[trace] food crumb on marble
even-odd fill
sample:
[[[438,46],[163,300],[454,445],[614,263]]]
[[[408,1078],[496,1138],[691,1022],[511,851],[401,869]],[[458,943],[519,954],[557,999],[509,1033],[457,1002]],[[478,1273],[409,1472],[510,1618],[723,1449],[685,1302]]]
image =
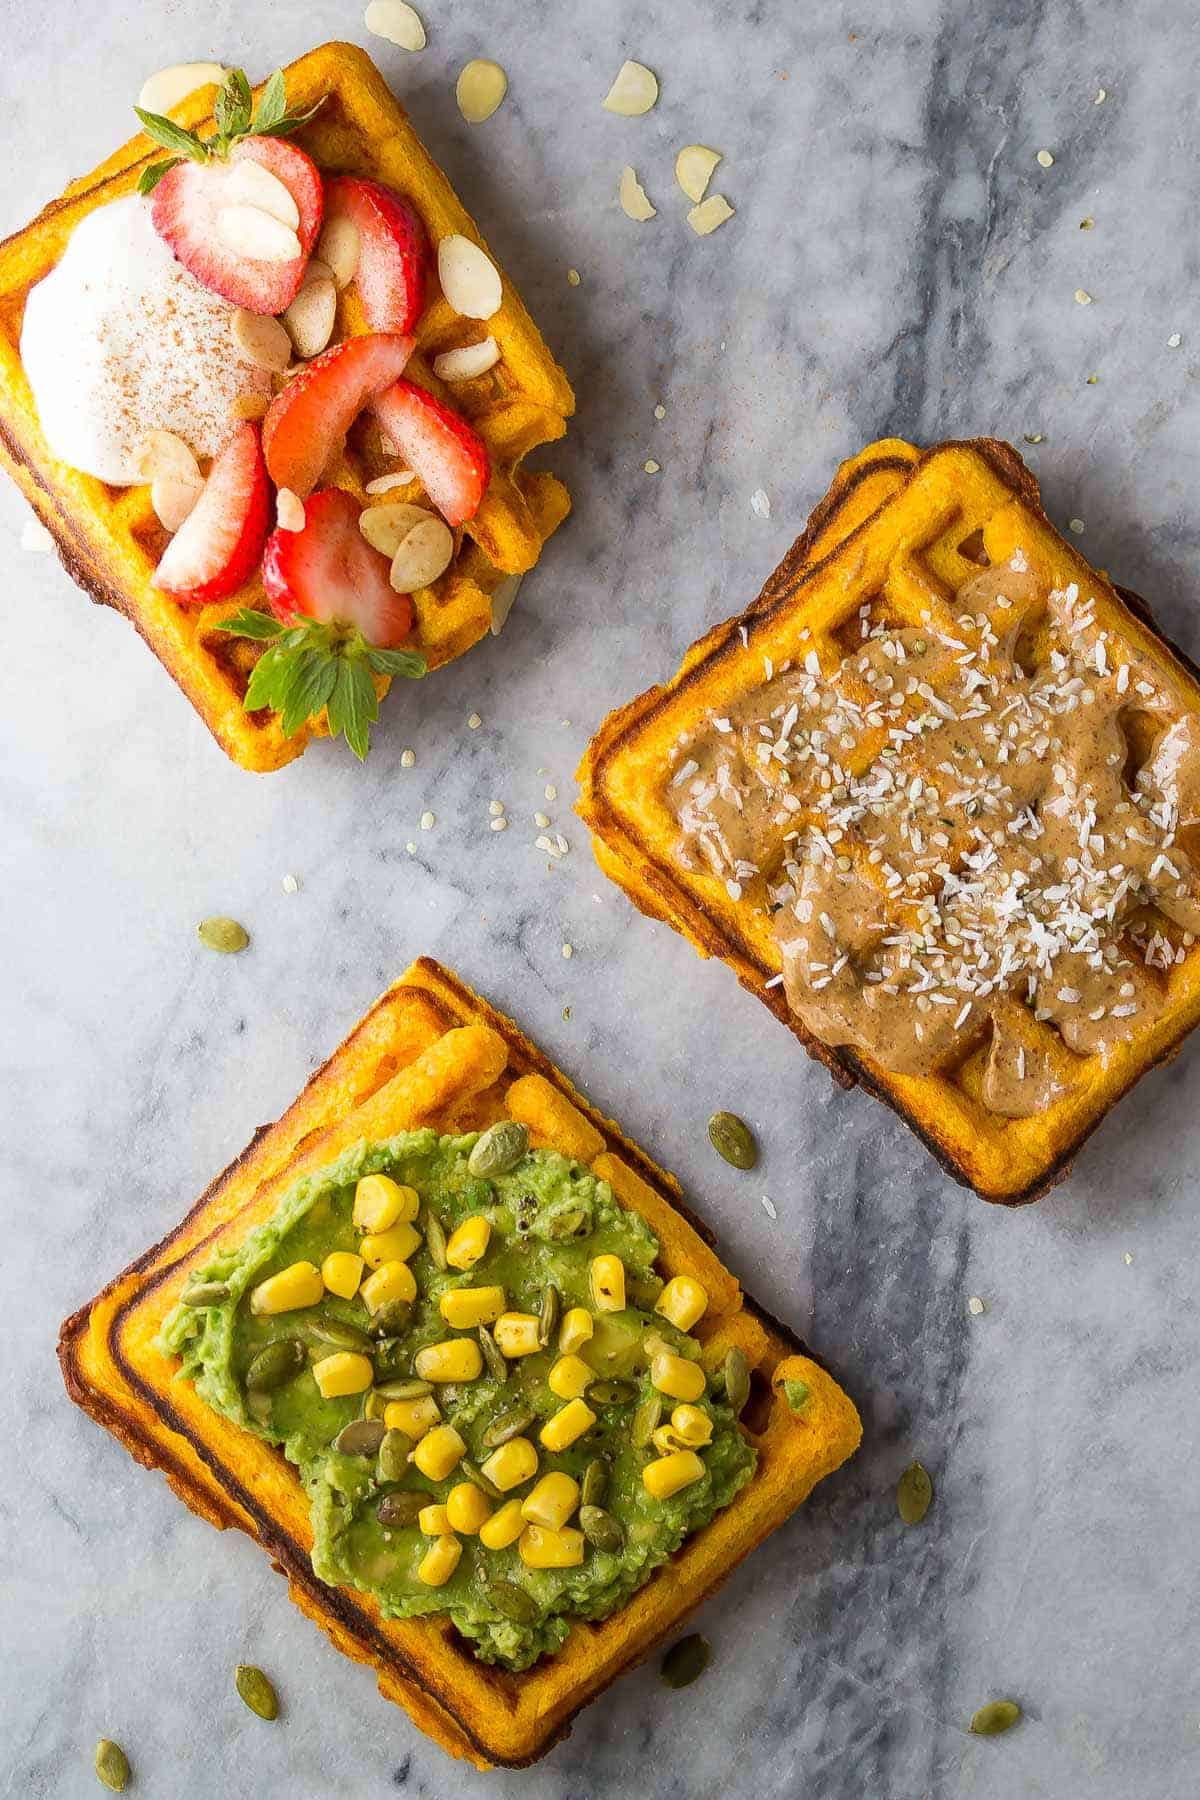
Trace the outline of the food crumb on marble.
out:
[[[1174,332],[1167,338],[1167,348],[1176,349],[1180,347],[1182,340],[1180,332]]]
[[[295,894],[299,888],[299,879],[292,873],[288,873],[283,876],[281,884],[283,891],[288,894]]]
[[[654,415],[655,419],[660,421],[666,417],[666,407],[660,403],[654,407]]]
[[[574,955],[574,946],[569,942],[562,943],[562,955],[565,960],[569,960]]]
[[[432,829],[436,823],[436,815],[430,810],[426,810],[421,816],[419,821],[421,829],[427,831]]]
[[[1082,519],[1075,517],[1068,521],[1069,528],[1071,532],[1077,535],[1081,535],[1086,530],[1085,523]]]
[[[416,761],[415,751],[411,748],[405,748],[402,752],[400,759],[401,766],[406,769],[414,766]]]
[[[1042,168],[1047,169],[1053,166],[1055,159],[1052,153],[1047,149],[1043,148],[1038,150],[1036,154],[1036,160]]]
[[[483,722],[481,716],[476,712],[472,712],[468,717],[467,722],[468,728],[473,731],[479,729]]]
[[[771,517],[771,503],[769,497],[763,488],[759,487],[755,490],[750,499],[751,510],[759,517],[765,519]]]
[[[567,278],[568,284],[574,287],[578,287],[581,282],[581,275],[578,269],[572,267],[567,269]]]
[[[1075,290],[1074,297],[1076,303],[1082,306],[1086,306],[1093,303],[1093,296],[1086,290],[1081,287]]]
[[[986,1306],[984,1301],[979,1295],[971,1295],[968,1300],[968,1310],[971,1315],[976,1316],[982,1315],[986,1310]]]
[[[762,1205],[769,1218],[775,1220],[778,1216],[778,1212],[776,1207],[770,1196],[763,1194],[761,1197]]]
[[[652,475],[661,471],[661,464],[656,460],[651,458],[646,460],[643,466],[645,472]]]
[[[1126,1251],[1123,1256],[1123,1260],[1127,1266],[1132,1264],[1134,1260],[1132,1252]]]

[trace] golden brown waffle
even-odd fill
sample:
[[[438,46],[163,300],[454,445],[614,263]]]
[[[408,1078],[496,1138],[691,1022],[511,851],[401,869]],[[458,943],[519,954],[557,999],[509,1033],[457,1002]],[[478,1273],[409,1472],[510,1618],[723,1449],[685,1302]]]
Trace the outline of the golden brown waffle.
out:
[[[380,1689],[451,1753],[477,1764],[520,1766],[535,1760],[568,1730],[574,1714],[628,1667],[642,1659],[855,1449],[862,1433],[853,1403],[787,1331],[752,1304],[713,1251],[708,1231],[683,1207],[677,1183],[590,1106],[522,1033],[436,963],[422,958],[369,1012],[277,1123],[263,1130],[174,1229],[62,1326],[59,1354],[69,1392],[146,1466],[159,1467],[187,1505],[219,1527],[237,1526],[257,1538],[289,1580],[291,1596],[345,1654],[376,1668]],[[425,1125],[457,1132],[477,1130],[504,1116],[519,1116],[535,1145],[552,1145],[606,1180],[621,1203],[644,1216],[659,1241],[661,1274],[691,1274],[709,1293],[709,1310],[695,1331],[710,1369],[738,1345],[752,1369],[752,1394],[742,1420],[760,1457],[752,1481],[614,1616],[599,1624],[577,1623],[560,1652],[518,1675],[478,1662],[444,1619],[384,1620],[369,1595],[326,1587],[312,1574],[308,1506],[295,1469],[279,1453],[207,1407],[154,1346],[163,1320],[177,1302],[190,1271],[270,1215],[299,1174],[327,1163],[349,1144]],[[789,1408],[781,1384],[799,1377],[811,1396],[799,1415]]]
[[[1015,451],[994,439],[943,445],[924,452],[893,439],[870,447],[842,467],[805,531],[747,612],[714,628],[687,652],[673,681],[643,694],[605,719],[582,760],[580,812],[591,828],[597,860],[643,911],[676,927],[703,955],[722,958],[844,1087],[860,1082],[894,1108],[954,1176],[986,1198],[1012,1204],[1036,1198],[1066,1173],[1076,1150],[1118,1098],[1148,1069],[1172,1054],[1200,1015],[1200,956],[1160,914],[1141,921],[1148,931],[1160,925],[1179,956],[1167,974],[1161,1012],[1106,1055],[1071,1055],[1056,1030],[1015,999],[1003,1003],[1005,1027],[1032,1054],[1045,1056],[1062,1088],[1055,1100],[1032,1118],[1001,1118],[981,1102],[990,1026],[983,1027],[961,1056],[931,1075],[899,1075],[853,1049],[823,1043],[791,1012],[780,986],[781,955],[761,893],[734,902],[716,874],[682,867],[675,852],[680,829],[663,796],[671,747],[687,732],[761,682],[765,656],[777,668],[815,647],[824,668],[854,653],[858,608],[879,602],[898,623],[951,617],[947,602],[981,562],[1001,563],[1020,545],[1048,584],[1064,590],[1072,581],[1094,598],[1097,624],[1149,660],[1177,718],[1200,717],[1200,686],[1194,666],[1155,632],[1142,601],[1117,591],[1053,530],[1041,509],[1037,486]]]
[[[201,608],[182,608],[150,585],[167,538],[151,508],[148,489],[113,488],[56,460],[45,446],[18,351],[26,295],[60,259],[72,230],[91,211],[133,191],[141,170],[162,153],[140,134],[46,208],[31,224],[0,246],[0,458],[54,537],[67,571],[95,600],[123,611],[172,675],[230,756],[247,769],[275,770],[301,753],[315,728],[284,738],[274,713],[245,714],[241,703],[258,648],[214,629],[233,610],[264,603],[258,578],[228,602]],[[415,595],[418,646],[433,669],[461,654],[489,630],[492,594],[505,575],[523,573],[535,564],[545,541],[570,510],[566,490],[553,475],[525,471],[524,458],[539,445],[562,436],[575,403],[572,391],[507,276],[500,311],[484,325],[458,317],[443,300],[434,275],[408,373],[467,417],[488,447],[494,474],[478,514],[465,526],[455,561],[436,585]],[[403,193],[423,218],[432,243],[458,232],[483,245],[483,238],[364,51],[335,42],[306,54],[285,71],[289,104],[298,111],[324,100],[320,113],[296,138],[326,172],[351,173],[381,181]],[[490,372],[447,389],[431,372],[438,353],[489,333],[496,338],[502,357]],[[356,433],[333,478],[362,499],[364,484],[396,462],[383,459],[378,435]],[[170,116],[204,136],[213,131],[211,86],[187,98]],[[350,290],[340,299],[336,338],[365,328]],[[418,499],[417,484],[388,498]]]

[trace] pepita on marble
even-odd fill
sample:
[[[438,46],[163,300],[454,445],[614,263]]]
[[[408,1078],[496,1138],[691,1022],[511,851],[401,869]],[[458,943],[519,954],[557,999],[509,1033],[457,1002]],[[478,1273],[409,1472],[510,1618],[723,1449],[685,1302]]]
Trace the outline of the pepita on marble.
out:
[[[929,1474],[919,1462],[914,1461],[905,1470],[901,1476],[896,1489],[896,1503],[899,1514],[903,1522],[909,1525],[921,1524],[927,1513],[933,1499],[933,1485]]]
[[[249,1709],[265,1720],[272,1721],[277,1718],[279,1709],[278,1697],[272,1683],[261,1669],[253,1665],[237,1665],[235,1683],[238,1694]]]
[[[666,1686],[679,1690],[691,1684],[702,1675],[711,1658],[711,1643],[701,1634],[695,1633],[682,1638],[666,1652],[660,1665],[660,1677]]]

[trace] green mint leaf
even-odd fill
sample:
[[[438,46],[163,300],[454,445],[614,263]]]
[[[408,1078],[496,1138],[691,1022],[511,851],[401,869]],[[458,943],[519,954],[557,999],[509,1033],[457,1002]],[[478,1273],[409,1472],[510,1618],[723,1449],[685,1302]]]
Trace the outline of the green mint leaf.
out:
[[[274,133],[278,125],[287,115],[285,83],[282,71],[277,69],[268,80],[259,101],[253,124],[253,132],[258,135],[269,135]]]
[[[375,673],[414,679],[419,679],[427,673],[426,659],[417,653],[403,650],[386,650],[368,646],[365,651],[365,658],[369,666]]]
[[[269,639],[279,636],[284,630],[282,623],[272,615],[251,608],[242,608],[235,614],[217,624],[217,629],[234,635],[255,639]]]
[[[140,195],[149,195],[168,172],[179,164],[180,159],[173,157],[162,162],[150,165],[141,172],[137,185],[137,190]]]
[[[250,86],[244,71],[235,68],[228,73],[217,95],[214,110],[217,127],[223,138],[230,139],[245,135],[251,128],[252,98]]]
[[[378,700],[369,672],[359,657],[343,658],[338,661],[336,682],[328,704],[330,735],[343,734],[351,749],[360,761],[365,759],[369,746],[369,728],[378,716]]]
[[[268,134],[261,124],[256,121],[253,132],[258,135],[270,135],[278,137],[287,137],[303,127],[314,117],[324,104],[326,96],[322,96],[313,106],[303,112],[285,115],[272,124]]]
[[[308,719],[320,713],[330,699],[336,684],[340,663],[325,647],[311,643],[292,654],[288,664],[287,691],[280,712],[282,730],[285,736],[294,735]]]
[[[148,136],[154,141],[177,156],[202,163],[208,160],[209,150],[195,135],[164,116],[135,107],[135,112]]]

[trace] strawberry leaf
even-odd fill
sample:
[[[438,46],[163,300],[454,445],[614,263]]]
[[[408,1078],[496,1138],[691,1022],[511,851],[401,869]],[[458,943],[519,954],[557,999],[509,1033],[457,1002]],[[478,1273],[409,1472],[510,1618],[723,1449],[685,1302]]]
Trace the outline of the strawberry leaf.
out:
[[[287,114],[285,82],[282,71],[277,69],[266,83],[259,101],[253,124],[253,132],[258,135],[270,135]]]
[[[243,704],[246,712],[269,708],[279,714],[282,732],[290,737],[326,709],[330,736],[343,735],[356,756],[362,761],[369,750],[370,727],[378,717],[378,699],[371,673],[418,678],[426,673],[426,660],[417,653],[369,646],[357,631],[347,634],[344,627],[307,620],[288,626],[271,615],[245,607],[218,625],[219,630],[265,643],[263,651],[251,672]]]
[[[325,103],[326,96],[322,96],[313,106],[302,112],[293,114],[286,114],[271,126],[269,135],[279,137],[290,136],[311,121]],[[253,128],[256,135],[268,135],[257,122]]]
[[[369,746],[369,727],[378,718],[378,699],[369,672],[359,657],[343,657],[339,660],[336,683],[328,705],[330,735],[343,734],[349,746],[360,761],[365,759]]]
[[[209,159],[209,150],[194,134],[163,115],[152,113],[140,107],[134,107],[135,112],[148,136],[162,147],[179,157],[203,163]]]
[[[245,135],[250,129],[253,103],[250,85],[243,69],[234,69],[229,71],[217,95],[214,110],[218,131],[224,139],[229,140]]]
[[[142,170],[137,183],[138,194],[145,196],[153,192],[159,182],[171,169],[179,165],[181,158],[173,157],[162,162],[151,165]]]
[[[235,614],[217,624],[216,629],[238,636],[257,639],[268,639],[280,635],[285,629],[281,622],[272,615],[251,608],[242,608]]]
[[[291,736],[310,718],[320,713],[333,695],[341,664],[325,649],[315,644],[310,644],[293,653],[288,660],[286,695],[281,709],[281,728],[286,736]]]
[[[427,664],[424,657],[415,652],[400,650],[386,650],[368,646],[365,653],[367,663],[375,673],[418,679],[427,674]]]

